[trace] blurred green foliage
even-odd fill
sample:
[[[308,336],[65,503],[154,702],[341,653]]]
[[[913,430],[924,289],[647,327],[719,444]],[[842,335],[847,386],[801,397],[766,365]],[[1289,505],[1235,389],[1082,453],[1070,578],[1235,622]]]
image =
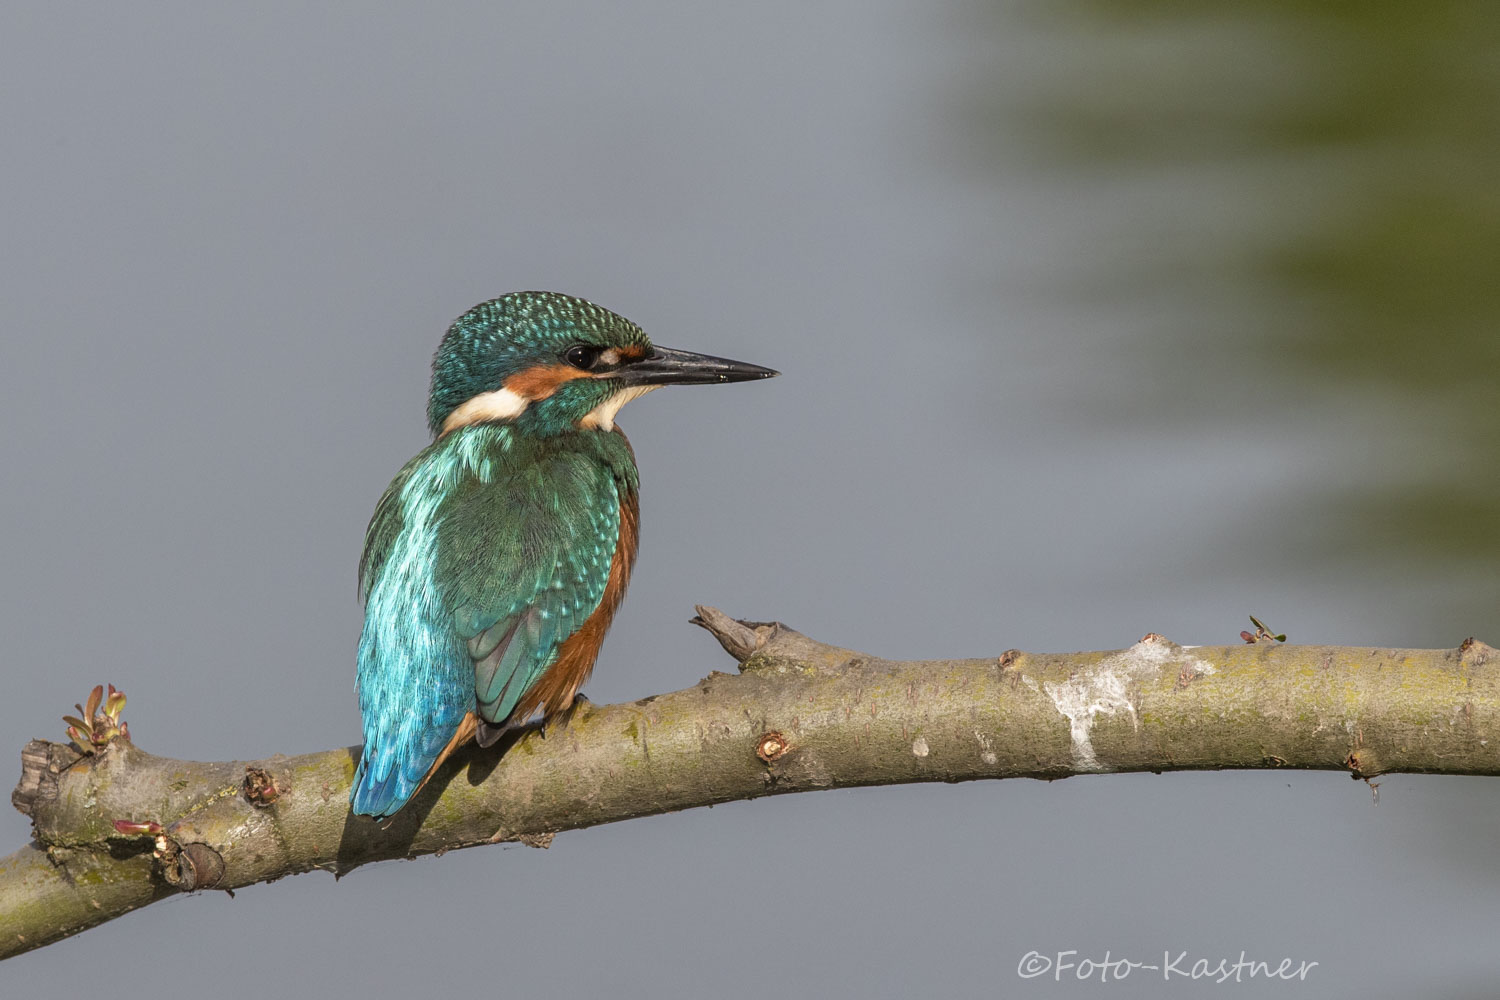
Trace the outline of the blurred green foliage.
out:
[[[1281,516],[1316,526],[1284,533],[1287,555],[1350,559],[1379,552],[1383,569],[1451,567],[1488,583],[1467,590],[1465,613],[1495,624],[1500,598],[1500,392],[1500,4],[1452,1],[1210,4],[1167,0],[1037,0],[1020,8],[1040,43],[1034,93],[983,94],[973,104],[982,130],[998,136],[998,114],[1012,133],[1019,119],[1031,166],[1057,173],[1057,184],[1120,192],[1100,224],[1117,237],[1080,252],[1082,273],[1063,285],[1103,303],[1129,300],[1162,318],[1136,338],[1129,356],[1151,370],[1225,388],[1198,396],[1213,402],[1211,419],[1232,422],[1331,406],[1355,475],[1300,476]],[[997,32],[1016,10],[985,7],[974,13]],[[1180,410],[1133,414],[1143,419],[1182,419]],[[1206,288],[1196,306],[1178,304]]]

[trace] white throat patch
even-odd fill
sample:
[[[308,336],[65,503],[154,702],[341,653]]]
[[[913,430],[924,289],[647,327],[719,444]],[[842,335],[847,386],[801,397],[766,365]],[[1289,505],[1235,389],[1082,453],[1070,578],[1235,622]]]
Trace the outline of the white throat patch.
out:
[[[623,389],[611,395],[577,422],[581,428],[609,431],[614,430],[614,419],[621,407],[626,403],[660,387],[656,385],[638,385]]]

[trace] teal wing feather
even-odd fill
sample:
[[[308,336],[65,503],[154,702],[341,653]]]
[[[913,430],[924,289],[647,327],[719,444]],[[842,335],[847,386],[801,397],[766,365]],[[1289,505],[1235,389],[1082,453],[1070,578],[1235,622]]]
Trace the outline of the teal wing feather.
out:
[[[418,455],[401,470],[382,496],[369,525],[360,568],[360,588],[366,604],[365,623],[358,650],[357,675],[365,742],[350,795],[354,813],[386,818],[400,808],[417,789],[472,704],[462,644],[454,636],[433,578],[436,532],[443,500],[454,483],[466,476],[461,454],[435,444]]]
[[[556,660],[558,648],[600,606],[620,534],[620,486],[610,466],[589,453],[568,451],[551,454],[514,472],[501,488],[479,487],[443,521],[438,576],[443,580],[457,635],[463,639],[473,667],[473,688],[479,717],[493,725],[504,725],[524,694]]]
[[[622,466],[612,452],[544,448],[519,440],[504,427],[475,427],[440,440],[406,466],[383,495],[368,529],[360,576],[367,614],[359,651],[358,674],[365,743],[350,801],[356,813],[385,817],[394,813],[414,794],[469,711],[489,722],[502,725],[526,691],[556,659],[557,649],[600,604],[618,538],[621,489],[634,487],[634,468],[626,444]]]
[[[381,496],[368,524],[358,570],[358,594],[362,602],[367,599],[401,530],[403,523],[401,497],[403,489],[421,454],[399,472]]]

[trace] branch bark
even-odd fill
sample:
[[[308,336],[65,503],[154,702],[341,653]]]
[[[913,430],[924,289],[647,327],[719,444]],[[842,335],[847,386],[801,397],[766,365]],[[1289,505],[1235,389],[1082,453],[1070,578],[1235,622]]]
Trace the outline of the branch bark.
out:
[[[0,958],[37,948],[178,892],[241,887],[316,869],[342,874],[362,864],[509,840],[545,847],[557,831],[759,796],[836,787],[1012,777],[1059,778],[1082,773],[1276,767],[1336,770],[1367,778],[1389,771],[1500,775],[1500,655],[1474,639],[1447,651],[1255,644],[1225,647],[1182,647],[1153,634],[1124,650],[1067,654],[1006,653],[994,659],[894,662],[819,643],[779,624],[740,622],[700,607],[700,623],[741,663],[739,674],[712,673],[690,689],[607,707],[582,704],[565,726],[524,730],[503,747],[462,751],[387,828],[349,814],[347,802],[358,747],[254,762],[201,763],[154,757],[120,737],[92,756],[47,740],[28,743],[13,803],[33,820],[34,842],[0,861]]]

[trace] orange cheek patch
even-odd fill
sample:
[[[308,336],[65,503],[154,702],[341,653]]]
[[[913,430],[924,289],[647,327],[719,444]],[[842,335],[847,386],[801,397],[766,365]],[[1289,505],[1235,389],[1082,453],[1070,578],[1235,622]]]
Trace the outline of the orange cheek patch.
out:
[[[564,383],[573,379],[589,377],[589,373],[566,365],[539,365],[513,375],[503,383],[505,388],[533,402],[549,398]]]

